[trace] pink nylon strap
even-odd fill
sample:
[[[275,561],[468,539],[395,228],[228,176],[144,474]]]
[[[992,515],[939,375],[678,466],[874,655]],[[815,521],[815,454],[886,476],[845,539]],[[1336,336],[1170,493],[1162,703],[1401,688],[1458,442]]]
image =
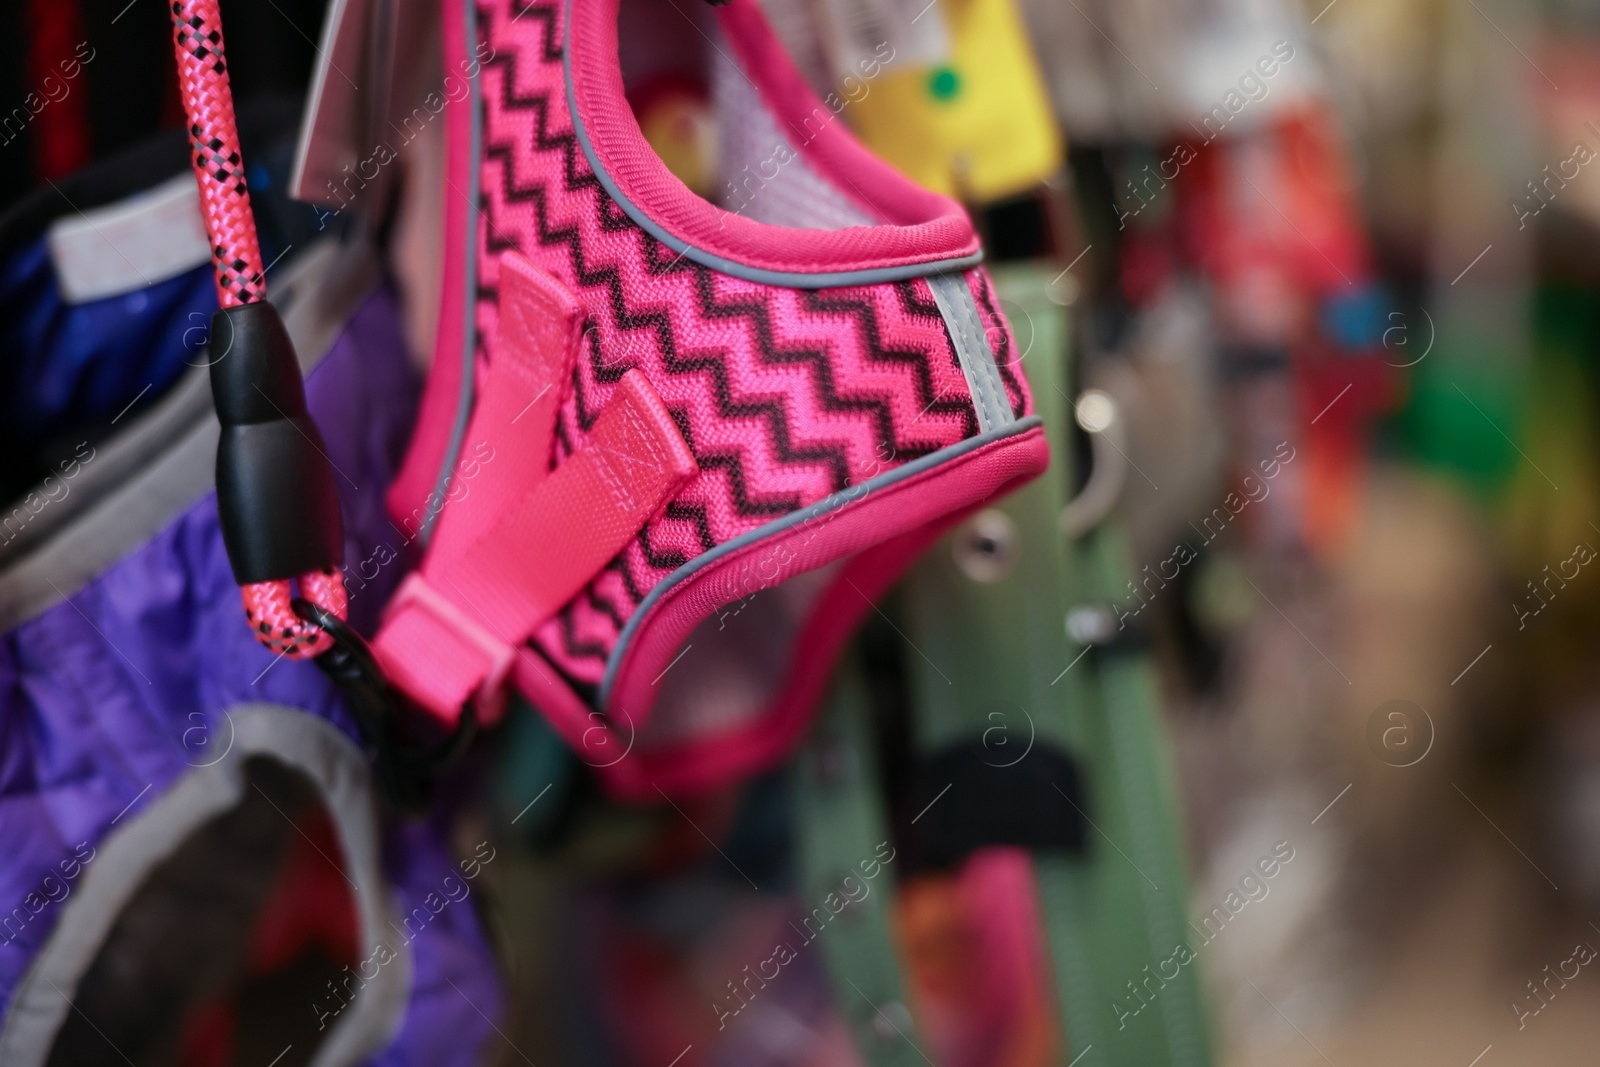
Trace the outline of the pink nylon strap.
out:
[[[648,380],[635,369],[625,374],[582,446],[558,469],[547,474],[558,397],[581,343],[581,313],[571,295],[555,281],[512,254],[503,261],[501,307],[495,361],[468,432],[468,441],[485,441],[494,447],[494,459],[440,517],[438,532],[420,571],[407,579],[390,606],[372,647],[393,684],[446,723],[454,723],[469,699],[476,699],[481,719],[493,722],[503,706],[505,677],[522,645],[539,625],[586,585],[699,469],[675,423]]]
[[[500,297],[494,349],[495,356],[460,452],[471,455],[481,442],[492,445],[494,457],[471,482],[460,486],[467,496],[457,497],[448,486],[443,495],[463,503],[474,494],[499,503],[521,495],[543,478],[549,470],[556,415],[564,383],[570,378],[581,342],[584,315],[568,288],[512,251],[500,263]],[[452,556],[474,541],[498,512],[498,507],[449,507],[442,513],[429,551]]]

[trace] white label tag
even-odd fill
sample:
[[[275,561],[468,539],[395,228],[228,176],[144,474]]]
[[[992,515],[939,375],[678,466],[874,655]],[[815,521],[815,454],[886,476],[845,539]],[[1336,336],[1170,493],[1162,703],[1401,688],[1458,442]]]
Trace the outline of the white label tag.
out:
[[[936,66],[948,61],[951,51],[949,35],[937,2],[926,0],[823,0],[823,17],[828,31],[824,34],[836,84],[841,84],[846,77],[861,78],[865,71],[885,62],[886,54],[895,69]]]
[[[127,293],[176,276],[211,259],[196,182],[192,174],[182,174],[145,191],[112,204],[58,218],[48,229],[47,242],[64,301],[75,304]]]

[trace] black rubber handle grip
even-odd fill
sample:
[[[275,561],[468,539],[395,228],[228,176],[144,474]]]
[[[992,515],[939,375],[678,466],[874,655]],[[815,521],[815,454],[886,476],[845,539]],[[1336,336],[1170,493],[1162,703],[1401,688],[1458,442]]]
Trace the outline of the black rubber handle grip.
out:
[[[212,318],[210,382],[221,431],[216,462],[216,486],[223,539],[234,576],[240,584],[287,579],[343,563],[343,527],[339,496],[326,446],[307,409],[303,381],[290,338],[274,306],[264,301],[220,310]]]

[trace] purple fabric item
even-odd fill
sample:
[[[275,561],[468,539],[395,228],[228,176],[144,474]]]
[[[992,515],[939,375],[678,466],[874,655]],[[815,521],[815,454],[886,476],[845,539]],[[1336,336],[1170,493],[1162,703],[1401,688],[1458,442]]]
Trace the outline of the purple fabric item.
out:
[[[370,1067],[439,1067],[482,1063],[482,1044],[489,1030],[484,1017],[497,1018],[503,1005],[492,958],[481,932],[470,894],[454,901],[448,893],[477,892],[482,881],[467,881],[446,857],[435,835],[420,823],[406,823],[391,827],[385,849],[403,917],[415,914],[415,909],[432,914],[425,902],[429,894],[437,894],[434,906],[440,909],[420,932],[391,925],[395,947],[408,935],[415,968],[408,1009],[400,1029],[388,1047],[368,1061]],[[449,876],[456,880],[447,887],[443,880]],[[448,900],[441,908],[439,898]]]
[[[8,1010],[21,978],[54,927],[63,904],[25,905],[81,841],[95,847],[124,819],[132,819],[190,769],[214,758],[206,746],[225,733],[224,712],[241,703],[271,701],[329,720],[354,740],[356,731],[332,687],[312,663],[275,658],[252,638],[221,541],[214,494],[208,495],[73,596],[0,637],[0,918],[22,907],[29,921],[0,928],[0,1016]],[[387,520],[382,497],[405,446],[414,419],[418,385],[407,364],[394,296],[382,289],[364,303],[307,383],[309,404],[338,472],[346,528],[346,562],[353,574],[385,544],[396,557],[353,586],[352,623],[367,633],[408,562],[404,537]],[[452,904],[412,946],[416,966],[410,1006],[396,1042],[373,1061],[388,1065],[442,1065],[473,1062],[485,1036],[501,1002],[494,962],[469,904]],[[424,827],[392,827],[383,846],[400,908],[416,907],[456,868]]]

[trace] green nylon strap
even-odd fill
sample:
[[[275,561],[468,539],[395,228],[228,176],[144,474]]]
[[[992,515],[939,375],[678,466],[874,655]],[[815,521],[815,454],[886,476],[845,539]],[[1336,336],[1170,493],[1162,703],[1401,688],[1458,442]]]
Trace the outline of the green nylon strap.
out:
[[[913,1067],[926,1064],[908,1010],[890,930],[889,903],[896,875],[890,835],[878,777],[876,754],[868,738],[868,711],[863,682],[853,656],[847,656],[835,680],[833,691],[799,757],[796,778],[801,906],[812,909],[796,936],[810,937],[809,948],[821,951],[832,981],[836,1004],[864,1061],[874,1067]],[[829,922],[828,916],[844,897],[858,898]]]
[[[1205,1067],[1210,1061],[1196,963],[1182,968],[1170,963],[1179,942],[1187,943],[1187,889],[1170,772],[1151,673],[1142,655],[1088,653],[1059,683],[1083,672],[1051,710],[1075,719],[1083,729],[1073,750],[1087,770],[1087,815],[1093,822],[1086,858],[1040,855],[1035,861],[1071,1053],[1089,1052],[1082,1066],[1168,1064],[1178,1067]],[[1112,537],[1088,537],[1079,558],[1085,569],[1085,585],[1111,585],[1128,571],[1116,561]],[[1082,650],[1064,639],[1070,657]]]
[[[1196,963],[1176,966],[1173,949],[1186,938],[1187,896],[1173,785],[1150,667],[1143,654],[1123,649],[1087,650],[1067,636],[1064,620],[1071,607],[1119,600],[1132,573],[1116,531],[1103,526],[1074,543],[1058,531],[1057,518],[1068,497],[1071,446],[1066,314],[1046,296],[1052,272],[1035,266],[1005,266],[993,272],[1053,451],[1049,472],[991,510],[938,543],[914,569],[888,610],[906,639],[914,747],[926,753],[960,737],[983,737],[987,761],[1000,766],[1021,759],[1033,744],[1054,744],[1075,756],[1084,772],[1084,817],[1092,823],[1084,856],[1038,853],[1035,868],[1065,1034],[1060,1064],[1207,1067],[1210,1057]],[[850,854],[838,824],[826,822],[808,803],[802,810],[811,867],[840,863]],[[879,977],[896,966],[886,927],[850,947],[851,959],[838,965]],[[847,679],[825,714],[829,730],[843,731],[865,714]],[[881,803],[862,778],[849,815],[881,833]],[[869,1064],[889,1063],[889,1053],[857,1039]],[[834,969],[842,1004],[855,995]],[[954,790],[937,803],[960,804]]]

